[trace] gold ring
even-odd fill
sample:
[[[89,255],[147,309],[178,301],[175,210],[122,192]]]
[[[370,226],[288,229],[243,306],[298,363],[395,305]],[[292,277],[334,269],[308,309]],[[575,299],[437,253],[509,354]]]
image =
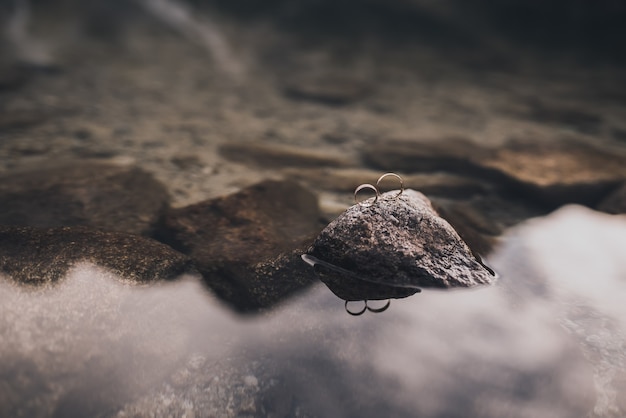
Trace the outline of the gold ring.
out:
[[[390,304],[390,299],[388,299],[386,304],[380,308],[373,308],[369,307],[367,303],[369,301],[366,301],[366,309],[371,312],[376,313],[381,313],[385,311],[389,308]]]
[[[380,183],[385,177],[392,176],[398,179],[400,183],[400,191],[393,197],[397,198],[402,194],[404,190],[404,186],[402,177],[395,173],[390,172],[384,174],[380,177],[379,178],[376,183],[376,185],[377,189]]]
[[[379,192],[375,185],[369,184],[362,184],[356,188],[354,192],[354,196],[356,204],[357,203],[361,203],[365,201],[360,202],[357,200],[357,196],[358,192],[364,189],[372,189],[375,193],[374,201],[371,203],[372,205],[376,203],[379,197]]]
[[[362,310],[358,311],[350,311],[348,307],[348,304],[352,301],[347,301],[346,299],[345,304],[345,309],[347,313],[353,316],[359,316],[363,314],[367,309],[367,302],[365,301],[361,301],[364,302],[364,306],[363,306]]]

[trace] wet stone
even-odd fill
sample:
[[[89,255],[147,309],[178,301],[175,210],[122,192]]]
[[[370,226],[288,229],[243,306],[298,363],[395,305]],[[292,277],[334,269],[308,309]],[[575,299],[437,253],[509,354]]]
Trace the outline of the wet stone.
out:
[[[527,114],[523,115],[539,123],[561,126],[572,128],[580,132],[590,134],[596,134],[602,129],[603,119],[600,115],[576,107],[568,106],[560,106],[543,102],[539,100],[533,100],[529,105]]]
[[[345,168],[327,168],[293,169],[289,168],[282,171],[289,177],[302,182],[316,189],[327,190],[352,193],[357,186],[367,179],[375,180],[380,176],[380,172],[375,170]],[[425,194],[458,198],[463,198],[478,194],[485,193],[489,188],[489,184],[477,179],[439,172],[440,173],[401,174],[405,184],[410,184],[412,188],[420,191]]]
[[[454,227],[461,237],[475,253],[485,256],[490,253],[504,231],[530,218],[544,215],[549,211],[541,205],[534,205],[523,199],[515,198],[511,196],[502,196],[495,193],[475,196],[469,199],[460,200],[436,197],[432,199],[433,206],[440,215]]]
[[[619,141],[621,141],[626,142],[626,129],[617,128],[613,128],[611,131],[613,138]]]
[[[93,161],[59,165],[27,171],[17,171],[0,178],[0,224],[19,226],[53,227],[82,225],[107,230],[149,235],[170,200],[166,188],[149,174],[135,167],[111,164]]]
[[[343,105],[351,103],[361,99],[368,95],[372,89],[369,83],[363,80],[354,77],[339,75],[324,75],[322,76],[309,76],[291,79],[286,84],[284,88],[285,95],[290,98],[298,100],[305,100],[330,105]]]
[[[381,300],[404,298],[420,292],[420,288],[413,288],[390,286],[383,284],[366,281],[350,275],[338,273],[334,270],[326,268],[322,265],[316,265],[314,266],[317,277],[338,297],[346,301]]]
[[[0,226],[0,272],[19,283],[31,285],[41,285],[53,283],[63,278],[69,269],[81,262],[91,263],[108,270],[131,282],[141,283],[154,281],[160,279],[170,279],[192,270],[189,258],[167,246],[151,239],[129,234],[93,230],[83,227],[41,228]]]
[[[387,170],[403,170],[408,172],[427,171],[444,171],[481,178],[499,187],[509,194],[517,194],[551,207],[555,207],[568,203],[579,203],[593,206],[626,178],[626,167],[623,163],[625,156],[611,153],[573,138],[551,140],[544,138],[533,140],[511,139],[500,147],[494,148],[482,146],[464,138],[442,138],[436,141],[383,141],[372,144],[365,149],[363,157],[371,166]]]
[[[597,210],[613,214],[626,214],[626,182],[620,187],[611,193],[597,205]]]
[[[299,147],[290,146],[267,143],[249,142],[229,142],[220,146],[219,151],[222,156],[232,161],[251,164],[259,166],[272,168],[279,167],[342,167],[354,165],[354,163],[347,158],[340,157],[335,154]]]
[[[252,311],[271,306],[315,281],[315,276],[300,259],[303,249],[312,242],[315,236],[322,228],[317,199],[313,193],[294,182],[286,181],[265,181],[234,194],[170,211],[166,217],[161,233],[161,239],[191,256],[208,285],[224,300],[240,311]]]
[[[363,152],[363,158],[368,165],[375,168],[390,171],[403,171],[408,173],[446,171],[454,173],[471,174],[479,173],[483,171],[475,162],[486,158],[491,154],[490,150],[479,145],[469,138],[455,136],[454,137],[404,139],[390,139],[378,141],[366,146]]]
[[[494,279],[493,274],[479,262],[451,225],[438,215],[427,198],[419,192],[409,189],[396,198],[397,190],[385,193],[374,203],[374,197],[353,206],[328,225],[316,239],[308,254],[347,271],[363,280],[385,285],[411,288],[432,287],[446,288],[453,287],[465,287],[491,283]]]
[[[491,158],[476,162],[485,168],[498,171],[514,182],[519,188],[521,193],[543,202],[550,206],[555,207],[568,203],[578,203],[593,206],[626,178],[625,156],[609,152],[577,140],[562,139],[553,141],[510,140],[504,147],[495,150]]]

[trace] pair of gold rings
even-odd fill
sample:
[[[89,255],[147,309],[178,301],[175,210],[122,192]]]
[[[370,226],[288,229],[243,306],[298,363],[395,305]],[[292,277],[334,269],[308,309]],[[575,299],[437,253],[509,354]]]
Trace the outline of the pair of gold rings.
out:
[[[400,189],[398,193],[393,198],[398,198],[404,191],[404,185],[402,177],[395,173],[390,172],[384,174],[380,176],[375,185],[368,183],[362,184],[357,187],[354,192],[354,198],[356,203],[361,203],[366,200],[359,202],[357,196],[360,191],[367,189],[373,190],[375,192],[374,201],[370,204],[375,204],[380,196],[379,186],[382,180],[387,177],[394,177],[398,179],[400,183]]]
[[[362,309],[358,310],[350,310],[349,305],[352,301],[345,301],[345,309],[347,313],[353,316],[359,316],[363,314],[366,310],[375,313],[381,313],[385,311],[389,308],[391,302],[389,298],[385,304],[385,305],[379,308],[373,308],[368,305],[368,300],[363,300],[363,305]]]

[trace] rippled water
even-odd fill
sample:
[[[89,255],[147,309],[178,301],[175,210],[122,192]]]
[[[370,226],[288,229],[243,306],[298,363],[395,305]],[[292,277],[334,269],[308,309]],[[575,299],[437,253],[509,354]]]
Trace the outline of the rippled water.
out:
[[[88,265],[77,266],[62,284],[52,289],[27,290],[0,280],[0,416],[294,416],[355,417],[406,416],[433,417],[470,416],[493,417],[616,417],[625,414],[626,370],[624,351],[626,324],[626,218],[597,213],[578,206],[567,206],[546,217],[533,219],[508,232],[489,260],[502,276],[497,285],[473,290],[425,291],[405,299],[393,300],[388,311],[352,317],[344,311],[344,304],[321,283],[265,314],[244,317],[234,314],[201,286],[196,276],[149,287],[121,285],[108,273]]]

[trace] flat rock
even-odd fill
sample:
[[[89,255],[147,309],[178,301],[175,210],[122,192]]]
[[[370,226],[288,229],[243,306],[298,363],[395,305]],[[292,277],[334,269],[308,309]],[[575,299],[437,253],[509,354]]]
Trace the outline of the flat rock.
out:
[[[625,155],[621,156],[576,140],[563,139],[554,141],[511,140],[503,147],[495,150],[490,158],[476,162],[486,169],[493,169],[506,176],[521,186],[521,191],[552,206],[559,206],[566,203],[579,203],[592,205],[596,203],[626,178]]]
[[[542,139],[532,140],[511,139],[500,147],[489,148],[463,138],[442,138],[435,141],[383,141],[367,146],[363,155],[365,160],[374,167],[386,170],[403,170],[408,172],[429,171],[446,171],[468,176],[479,177],[498,185],[508,193],[516,193],[553,208],[567,203],[579,203],[593,206],[626,178],[626,166],[623,162],[625,157],[601,149],[576,139],[566,138],[555,140]]]
[[[377,202],[372,198],[351,207],[327,226],[317,238],[309,252],[312,256],[350,272],[363,280],[386,285],[411,288],[432,287],[446,288],[453,287],[464,287],[491,283],[494,279],[492,273],[479,262],[465,242],[460,237],[451,225],[437,214],[430,202],[422,193],[409,189],[396,199],[397,190],[383,193]]]
[[[601,115],[591,112],[586,109],[568,105],[560,105],[546,102],[539,100],[531,100],[528,104],[527,111],[521,115],[539,123],[565,127],[573,129],[583,133],[592,134],[597,134],[602,128],[604,121]]]
[[[86,226],[107,230],[149,235],[168,204],[169,196],[164,186],[149,174],[136,167],[94,161],[70,163],[26,171],[17,171],[0,178],[0,224],[19,226],[51,227],[68,226]]]
[[[368,144],[363,151],[363,158],[369,166],[388,171],[403,171],[409,173],[421,172],[444,171],[466,174],[481,171],[475,162],[486,158],[491,154],[490,150],[479,145],[470,138],[455,136],[436,138],[396,139],[387,139]]]
[[[80,262],[91,263],[109,270],[127,281],[140,283],[154,281],[160,279],[169,279],[191,270],[191,264],[189,258],[167,246],[149,238],[123,233],[94,230],[83,227],[43,228],[0,226],[0,271],[21,284],[40,285],[53,283],[63,278],[70,268]]]
[[[343,167],[355,165],[350,159],[326,152],[298,147],[278,144],[254,142],[228,142],[220,146],[219,151],[222,156],[232,161],[256,165],[257,166],[274,168],[277,167]]]
[[[310,243],[322,228],[317,199],[313,193],[294,182],[288,181],[265,181],[234,194],[170,211],[166,217],[161,233],[161,238],[192,257],[207,283],[220,297],[240,311],[251,311],[271,306],[296,291],[315,281],[315,277],[301,260],[299,247]]]
[[[287,97],[298,100],[304,100],[316,102],[329,105],[343,105],[351,103],[361,99],[368,95],[372,89],[371,85],[364,80],[347,75],[326,75],[308,76],[293,78],[285,83],[284,90]]]
[[[607,213],[616,214],[626,214],[626,182],[623,185],[611,193],[604,199],[599,203],[596,209]]]

